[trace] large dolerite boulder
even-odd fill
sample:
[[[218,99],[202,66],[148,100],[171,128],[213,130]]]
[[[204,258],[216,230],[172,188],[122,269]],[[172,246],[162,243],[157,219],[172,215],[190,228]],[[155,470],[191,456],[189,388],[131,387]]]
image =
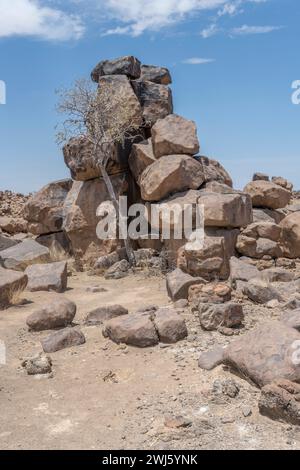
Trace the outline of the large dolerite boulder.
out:
[[[133,144],[131,153],[129,159],[129,166],[135,180],[139,184],[140,182],[140,178],[145,169],[156,161],[156,159],[154,155],[152,143],[152,138],[144,141],[140,143]]]
[[[63,180],[61,181],[53,182],[44,187],[31,198],[25,206],[24,211],[24,216],[28,222],[28,231],[36,235],[47,234],[61,231],[63,223],[63,206],[66,198],[71,188],[72,184],[72,180]]]
[[[30,265],[42,263],[46,263],[50,261],[50,253],[47,247],[41,245],[33,240],[29,239],[23,241],[23,242],[9,248],[0,252],[0,262],[4,267],[8,269],[12,269],[18,271],[22,271],[26,269]]]
[[[78,329],[68,327],[50,334],[48,337],[44,338],[41,342],[44,352],[49,353],[54,353],[61,350],[85,344],[86,340],[84,334]]]
[[[187,233],[187,230],[196,230],[197,214],[197,207],[199,216],[201,216],[201,207],[198,208],[198,200],[201,193],[197,190],[189,190],[183,192],[177,193],[167,198],[162,200],[157,204],[147,205],[148,213],[151,214],[151,228],[154,233],[168,233],[168,229],[172,233],[176,229],[177,232],[181,234]],[[191,217],[190,221],[187,216]]]
[[[63,328],[69,325],[71,325],[75,317],[77,308],[75,303],[70,301],[65,298],[61,298],[57,296],[53,298],[53,300],[41,306],[36,310],[27,318],[26,323],[30,330],[35,331],[41,331],[54,329],[59,328]]]
[[[250,224],[253,219],[251,199],[249,195],[240,193],[223,194],[203,191],[198,200],[198,204],[203,206],[204,214],[204,223],[205,227],[216,227],[233,228],[244,227]]]
[[[152,202],[161,200],[174,193],[185,191],[191,189],[198,189],[204,181],[204,177],[201,165],[195,159],[188,155],[168,155],[157,160],[152,165],[148,166],[141,176],[140,183],[142,198],[146,201]]]
[[[65,261],[46,264],[38,264],[30,266],[26,269],[25,273],[28,277],[28,284],[27,289],[32,292],[39,291],[54,291],[60,293],[65,291],[67,287],[67,264]]]
[[[64,230],[71,243],[73,252],[76,258],[80,258],[85,263],[94,262],[99,256],[107,254],[116,248],[117,242],[112,240],[105,241],[98,239],[96,231],[97,225],[100,219],[96,214],[100,204],[110,199],[106,186],[102,178],[89,181],[81,182],[75,181],[69,194],[64,206]],[[124,172],[123,174],[111,176],[111,180],[117,196],[124,194],[128,189],[128,175]]]
[[[81,136],[79,137],[73,138],[64,146],[63,151],[65,163],[70,170],[72,179],[79,181],[84,181],[93,179],[101,176],[101,171],[99,168],[98,160],[99,156],[96,158],[93,152],[93,146],[86,136]],[[128,168],[128,159],[132,145],[129,142],[124,146],[116,144],[108,145],[110,153],[110,157],[106,168],[109,175],[115,174]]]
[[[13,301],[17,299],[18,295],[26,288],[28,280],[27,276],[23,273],[17,272],[12,270],[8,270],[0,267],[0,311],[10,306]]]
[[[300,257],[300,212],[296,212],[291,214],[284,218],[280,224],[282,230],[280,243],[284,256],[291,259]]]
[[[138,99],[132,87],[131,83],[125,75],[110,75],[106,76],[100,77],[98,91],[98,100],[100,104],[108,109],[106,121],[103,125],[108,128],[116,126],[116,116],[119,127],[129,128],[133,125],[138,126],[143,124],[142,108]]]
[[[213,182],[217,182],[222,183],[232,188],[233,184],[232,179],[229,174],[221,164],[216,160],[205,156],[197,157],[197,158],[202,165],[206,183]]]
[[[246,378],[260,387],[267,385],[278,379],[286,379],[295,382],[300,382],[300,365],[297,359],[297,348],[299,348],[300,334],[296,330],[289,327],[280,322],[266,322],[239,339],[231,343],[224,353],[224,363]]]
[[[268,181],[259,180],[251,182],[244,188],[244,192],[249,193],[252,199],[253,207],[260,207],[272,209],[278,209],[283,208],[288,205],[291,199],[291,192],[281,186]]]
[[[117,317],[105,323],[103,331],[103,335],[109,338],[118,344],[122,343],[137,347],[143,348],[147,347],[154,346],[160,342],[168,344],[172,344],[184,339],[188,333],[184,319],[175,310],[168,308],[161,308],[153,312],[141,312]]]
[[[173,106],[172,91],[168,86],[154,83],[151,81],[146,81],[144,79],[133,81],[132,84],[133,88],[139,100],[143,110],[143,116],[146,126],[152,127],[159,119],[163,119],[168,115],[173,113]]]
[[[168,85],[172,83],[172,81],[170,73],[168,69],[164,67],[155,66],[151,65],[142,65],[141,70],[141,79],[155,83],[163,85]]]
[[[166,278],[167,291],[170,298],[175,301],[182,299],[188,299],[189,292],[189,288],[194,285],[201,283],[202,279],[200,278],[195,278],[188,274],[183,272],[182,270],[178,268],[168,274]]]
[[[159,158],[166,155],[172,155],[179,154],[194,155],[199,152],[200,146],[197,134],[197,129],[195,123],[175,114],[171,114],[164,119],[158,121],[152,128],[152,138],[155,157]]]
[[[277,258],[282,256],[282,252],[279,241],[281,236],[281,227],[275,223],[267,222],[257,222],[250,225],[242,231],[238,238],[236,248],[240,254],[253,258],[260,259],[266,256],[270,256],[273,258]]]
[[[158,335],[150,315],[144,315],[140,313],[128,315],[115,318],[107,322],[103,331],[104,336],[108,337],[117,344],[124,343],[133,346],[142,348],[154,346],[159,343]]]
[[[205,229],[204,239],[202,246],[193,249],[189,242],[179,249],[177,263],[179,268],[180,268],[185,272],[193,276],[197,276],[209,281],[217,279],[226,280],[229,278],[230,272],[230,258],[235,255],[235,246],[239,230],[237,229],[232,230],[220,229]]]
[[[139,78],[141,74],[141,65],[140,61],[136,58],[132,56],[126,56],[111,60],[105,60],[100,62],[93,70],[91,74],[92,80],[98,83],[100,77],[107,75],[125,75],[130,78],[133,79]]]

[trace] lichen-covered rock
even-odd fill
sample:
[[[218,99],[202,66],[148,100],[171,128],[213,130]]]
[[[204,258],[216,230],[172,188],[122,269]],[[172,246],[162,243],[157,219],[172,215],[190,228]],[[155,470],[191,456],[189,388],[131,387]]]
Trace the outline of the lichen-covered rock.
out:
[[[129,80],[125,75],[110,75],[108,76],[104,76],[99,78],[98,98],[100,104],[102,99],[104,103],[109,103],[109,114],[105,123],[105,127],[115,126],[114,115],[118,115],[118,126],[123,127],[138,126],[143,124],[142,108]],[[121,102],[123,106],[123,110],[121,107]]]

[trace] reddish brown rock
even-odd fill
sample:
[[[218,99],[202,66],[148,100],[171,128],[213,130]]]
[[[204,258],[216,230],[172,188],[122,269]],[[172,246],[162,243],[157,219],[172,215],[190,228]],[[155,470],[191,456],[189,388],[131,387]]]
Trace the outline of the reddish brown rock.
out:
[[[300,212],[296,212],[291,214],[284,218],[280,224],[282,230],[281,239],[280,243],[284,257],[293,259],[294,258],[300,258]]]
[[[160,67],[151,65],[142,65],[141,70],[141,79],[146,81],[150,81],[155,83],[164,85],[168,85],[172,83],[172,81],[170,73],[168,69],[164,67]]]
[[[141,176],[140,181],[141,193],[144,200],[149,202],[160,201],[172,194],[189,190],[190,189],[198,189],[204,181],[204,177],[201,165],[194,159],[190,156],[186,155],[170,155],[161,158],[145,169]]]
[[[250,183],[245,187],[244,192],[249,193],[252,199],[253,207],[262,207],[272,209],[277,209],[282,208],[287,206],[291,199],[291,192],[271,182],[265,181],[259,180],[261,181],[254,181]]]
[[[45,353],[53,353],[63,349],[82,345],[86,343],[85,337],[81,331],[73,328],[66,328],[53,333],[46,338],[41,341],[42,346]]]
[[[169,344],[175,343],[187,337],[188,333],[186,325],[184,320],[175,310],[168,308],[161,308],[155,311],[153,320],[159,337],[160,342],[164,343]]]
[[[36,331],[40,331],[66,327],[72,323],[76,314],[76,304],[64,298],[57,297],[53,299],[50,303],[44,305],[39,308],[32,314],[27,318],[26,323],[30,330]]]
[[[202,280],[198,278],[194,278],[188,274],[184,273],[179,269],[177,269],[172,272],[168,274],[166,279],[167,285],[167,289],[169,297],[174,301],[182,299],[187,299],[188,297],[189,289],[192,285],[199,284]]]
[[[61,231],[63,223],[63,206],[69,191],[70,191],[72,184],[72,180],[64,180],[55,182],[49,184],[33,195],[31,199],[26,203],[24,210],[24,216],[28,222],[28,231],[36,235],[47,234]]]
[[[241,325],[244,319],[243,309],[242,305],[230,302],[222,304],[199,304],[199,313],[200,323],[202,327],[206,330],[211,331],[216,330],[220,327],[231,328],[236,327]]]
[[[142,348],[158,345],[159,339],[154,324],[149,315],[145,315],[138,313],[136,314],[127,315],[112,319],[106,323],[103,332],[104,336],[108,337],[113,341],[118,344],[122,343]]]
[[[5,232],[11,234],[11,235],[21,233],[21,232],[26,233],[28,229],[28,226],[27,221],[22,218],[18,217],[17,218],[13,217],[3,216],[1,217],[0,218],[0,229],[1,229]]]
[[[297,360],[297,345],[299,345],[300,335],[296,330],[289,327],[280,322],[273,321],[262,324],[249,333],[232,342],[224,352],[224,363],[232,368],[237,372],[260,387],[267,385],[278,379],[282,378],[296,382],[300,382],[300,366]]]
[[[153,151],[152,141],[153,140],[149,139],[138,144],[133,144],[132,151],[129,158],[129,163],[130,169],[133,175],[136,182],[138,183],[140,182],[140,178],[145,169],[149,166],[156,161]]]
[[[298,426],[300,425],[300,385],[290,381],[281,379],[269,384],[262,388],[259,403],[259,409],[261,414],[270,418],[273,420],[277,420]]]
[[[164,119],[158,121],[152,129],[152,136],[154,153],[157,158],[168,155],[184,154],[187,155],[194,155],[198,153],[200,147],[197,132],[196,125],[193,121],[189,121],[175,114],[171,114]]]

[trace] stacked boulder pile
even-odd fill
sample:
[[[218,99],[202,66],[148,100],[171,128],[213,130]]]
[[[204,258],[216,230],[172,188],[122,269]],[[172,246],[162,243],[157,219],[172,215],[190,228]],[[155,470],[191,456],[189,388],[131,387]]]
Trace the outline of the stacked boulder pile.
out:
[[[173,343],[184,339],[188,334],[185,322],[179,314],[176,306],[190,307],[191,314],[198,316],[203,331],[214,331],[226,336],[241,335],[225,349],[218,347],[201,355],[199,362],[200,367],[209,370],[221,364],[228,366],[263,390],[259,406],[262,413],[274,418],[300,424],[299,387],[296,383],[300,381],[300,362],[297,354],[300,342],[300,205],[291,183],[281,177],[272,177],[257,172],[242,191],[234,189],[230,175],[217,160],[202,155],[195,123],[174,113],[170,72],[164,67],[142,65],[135,57],[129,56],[114,60],[99,62],[90,75],[100,88],[107,83],[113,86],[113,93],[125,96],[134,119],[139,119],[141,135],[123,146],[113,144],[107,170],[117,195],[127,195],[129,204],[137,202],[150,206],[164,204],[171,208],[175,203],[182,207],[189,203],[204,207],[204,244],[191,249],[190,239],[176,237],[176,219],[172,220],[168,239],[163,238],[161,230],[163,220],[149,229],[161,235],[155,241],[142,235],[134,244],[137,266],[144,267],[150,262],[157,267],[162,266],[158,259],[166,261],[168,272],[166,280],[168,294],[174,305],[167,308],[152,307],[130,314],[121,306],[101,306],[87,316],[86,325],[104,325],[103,334],[115,342],[140,347],[154,346],[160,342]],[[67,287],[67,260],[74,256],[78,269],[88,269],[109,279],[119,279],[128,274],[129,265],[124,248],[119,240],[100,240],[96,235],[98,205],[110,198],[88,138],[81,136],[70,140],[63,150],[65,162],[71,173],[71,179],[51,183],[32,196],[16,216],[23,220],[18,234],[2,223],[0,237],[0,309],[7,308],[22,290],[64,292]],[[80,330],[72,328],[77,306],[65,300],[56,300],[34,313],[27,321],[30,330],[41,331],[61,328],[43,341],[44,352],[49,353],[68,346],[83,344],[86,340]],[[277,319],[257,326],[255,330],[242,335],[247,313],[245,306],[255,308],[259,305],[276,311]]]

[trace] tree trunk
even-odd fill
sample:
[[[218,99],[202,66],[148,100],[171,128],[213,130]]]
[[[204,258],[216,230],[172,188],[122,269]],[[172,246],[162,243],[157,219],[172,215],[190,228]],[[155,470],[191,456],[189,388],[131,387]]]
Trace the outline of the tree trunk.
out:
[[[100,169],[106,186],[110,197],[115,209],[117,218],[117,222],[119,223],[119,202],[117,197],[112,183],[110,177],[107,172],[106,169],[105,165],[104,165],[100,163],[99,166]],[[136,261],[135,258],[134,251],[132,247],[130,238],[128,236],[128,232],[126,233],[126,237],[124,240],[124,244],[127,256],[130,266],[135,266]]]

